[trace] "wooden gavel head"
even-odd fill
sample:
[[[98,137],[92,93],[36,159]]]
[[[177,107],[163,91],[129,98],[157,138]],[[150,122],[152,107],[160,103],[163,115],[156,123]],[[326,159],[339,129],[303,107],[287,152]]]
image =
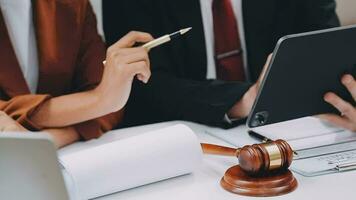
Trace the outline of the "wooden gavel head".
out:
[[[294,153],[292,149],[289,144],[285,141],[281,140],[273,141],[267,143],[248,145],[238,149],[216,145],[210,144],[202,144],[202,146],[204,153],[210,154],[231,156],[235,156],[238,158],[241,169],[249,175],[252,176],[257,176],[272,175],[278,173],[287,171],[290,166],[292,162]]]
[[[289,144],[285,141],[281,140],[269,142],[268,143],[249,145],[242,147],[244,148],[236,150],[236,155],[238,158],[240,166],[245,172],[251,176],[260,176],[273,174],[287,171],[291,164],[293,159],[293,151]]]
[[[221,180],[220,185],[226,190],[230,192],[242,195],[260,197],[275,196],[289,193],[295,190],[298,186],[298,182],[289,169],[288,169],[292,162],[294,152],[288,143],[282,140],[279,140],[271,142],[246,146],[239,149],[235,149],[227,147],[215,147],[213,151],[209,149],[209,146],[206,146],[207,150],[203,152],[216,154],[224,152],[222,155],[237,156],[240,164],[232,167],[227,170]]]

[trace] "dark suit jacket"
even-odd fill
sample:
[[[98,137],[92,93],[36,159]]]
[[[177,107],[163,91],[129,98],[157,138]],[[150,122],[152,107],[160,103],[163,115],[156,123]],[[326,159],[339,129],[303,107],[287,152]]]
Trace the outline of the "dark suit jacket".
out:
[[[112,0],[104,0],[103,5],[105,34],[108,46],[113,43],[129,31],[134,30],[149,32],[155,37],[176,31],[181,28],[193,27],[192,31],[188,33],[185,37],[155,49],[151,53],[153,76],[151,82],[146,86],[136,84],[127,108],[128,112],[127,119],[130,123],[144,123],[156,121],[176,119],[190,120],[213,125],[221,124],[224,115],[243,94],[247,89],[249,85],[235,82],[228,83],[220,81],[212,81],[206,80],[207,63],[204,34],[199,0],[122,0],[118,1]],[[335,10],[336,5],[334,0],[242,0],[243,18],[248,58],[248,64],[252,81],[256,81],[265,62],[268,54],[272,52],[278,39],[284,35],[334,27],[340,25]]]
[[[103,67],[102,62],[105,58],[105,46],[97,32],[96,19],[88,0],[33,0],[33,5],[34,21],[36,32],[39,60],[39,82],[37,90],[38,94],[30,94],[29,90],[18,62],[8,34],[7,28],[0,10],[0,110],[4,111],[10,116],[28,129],[34,131],[40,130],[45,127],[41,127],[31,121],[31,115],[39,109],[41,105],[50,98],[76,92],[92,89],[100,82],[103,71]],[[122,117],[122,112],[116,113],[76,125],[75,127],[79,134],[85,139],[89,139],[99,137],[103,132],[111,129],[121,121]]]

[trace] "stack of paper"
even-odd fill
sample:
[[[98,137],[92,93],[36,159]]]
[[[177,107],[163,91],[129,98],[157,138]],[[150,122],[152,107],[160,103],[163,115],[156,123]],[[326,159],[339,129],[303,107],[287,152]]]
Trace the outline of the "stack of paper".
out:
[[[82,147],[82,150],[60,155],[60,161],[63,166],[68,177],[66,179],[70,181],[68,184],[76,199],[89,199],[117,192],[147,184],[170,178],[190,173],[201,163],[202,155],[202,151],[197,138],[193,131],[183,124],[170,127],[119,140],[96,146],[88,144],[88,148]]]
[[[350,131],[345,130],[327,123],[320,119],[313,117],[307,117],[273,124],[251,129],[265,137],[273,140],[282,139],[286,140],[291,145],[294,150],[299,150],[317,147],[333,144],[344,142],[352,141],[356,140],[356,134]]]

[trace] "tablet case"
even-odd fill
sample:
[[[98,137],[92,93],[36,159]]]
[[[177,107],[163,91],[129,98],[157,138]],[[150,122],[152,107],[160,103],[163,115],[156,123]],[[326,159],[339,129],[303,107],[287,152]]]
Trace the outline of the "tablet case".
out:
[[[286,36],[280,39],[274,51],[272,60],[268,68],[250,115],[247,121],[247,125],[251,128],[304,117],[325,113],[337,113],[339,114],[337,110],[323,100],[324,94],[331,90],[355,106],[355,102],[340,81],[343,74],[350,73],[354,76],[356,75],[356,26],[350,26],[344,27]]]

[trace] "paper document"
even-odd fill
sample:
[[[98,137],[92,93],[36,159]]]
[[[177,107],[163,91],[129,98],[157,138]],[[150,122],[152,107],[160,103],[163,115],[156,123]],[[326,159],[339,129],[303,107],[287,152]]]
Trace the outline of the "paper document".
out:
[[[282,138],[286,140],[291,140],[307,138],[320,136],[342,131],[342,129],[331,125],[317,118],[313,117],[306,117],[287,121],[254,128],[252,130],[263,135],[264,136],[273,140],[280,139]]]
[[[299,119],[263,126],[251,129],[254,131],[262,135],[267,138],[274,140],[281,139],[285,140],[291,145],[294,150],[299,150],[303,149],[316,147],[338,143],[352,141],[356,140],[356,133],[351,132],[332,125],[327,123],[320,119],[313,117],[305,117]]]
[[[155,182],[166,179],[190,173],[201,163],[202,157],[202,152],[200,144],[196,136],[191,129],[184,125],[177,125],[170,127],[158,130],[96,146],[91,145],[86,149],[72,153],[61,154],[59,159],[71,181],[76,194],[74,196],[78,199],[90,199]]]

